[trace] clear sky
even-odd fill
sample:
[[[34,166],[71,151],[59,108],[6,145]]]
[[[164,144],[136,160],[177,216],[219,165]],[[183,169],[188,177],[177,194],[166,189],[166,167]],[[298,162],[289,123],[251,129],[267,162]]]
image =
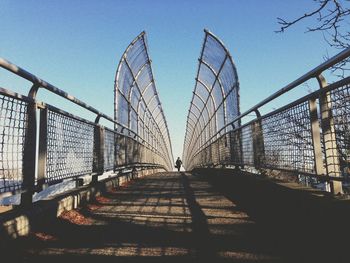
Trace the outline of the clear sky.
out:
[[[181,0],[44,0],[0,0],[0,56],[18,65],[113,117],[113,88],[116,67],[123,52],[132,39],[142,31],[146,30],[155,78],[160,97],[170,130],[174,153],[174,157],[181,156],[186,118],[194,86],[200,51],[204,35],[203,29],[207,28],[219,37],[230,51],[236,64],[240,81],[241,111],[245,110],[324,61],[323,57],[327,52],[331,55],[335,54],[333,50],[329,50],[321,34],[305,34],[305,24],[296,26],[282,34],[274,33],[278,28],[277,17],[294,18],[313,8],[315,3],[310,0],[211,0],[186,1]],[[15,91],[26,94],[29,89],[29,84],[12,77],[3,70],[0,70],[0,86],[9,88]],[[40,99],[72,111],[79,111],[74,106],[66,105],[58,98],[41,91]],[[307,93],[306,88],[302,88],[280,101],[269,105],[267,110],[280,106],[294,96],[299,96]]]

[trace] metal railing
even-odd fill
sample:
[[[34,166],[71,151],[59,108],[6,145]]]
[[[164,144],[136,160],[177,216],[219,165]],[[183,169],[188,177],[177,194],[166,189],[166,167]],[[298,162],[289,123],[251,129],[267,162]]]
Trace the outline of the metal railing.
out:
[[[138,169],[167,169],[169,165],[167,159],[151,145],[145,141],[134,131],[123,126],[107,115],[103,113],[19,67],[5,60],[0,58],[0,66],[22,78],[29,80],[33,84],[27,97],[0,87],[0,194],[9,192],[21,194],[21,205],[31,205],[33,193],[41,191],[44,185],[52,185],[67,179],[72,179],[86,175],[92,176],[92,182],[97,182],[98,176],[107,171],[118,172],[127,169],[133,170]],[[72,114],[48,104],[35,100],[39,88],[43,88],[64,98],[95,114],[96,118],[94,122]],[[99,124],[101,117],[115,125],[115,131]]]
[[[329,182],[333,193],[339,193],[343,192],[342,182],[349,180],[350,172],[350,77],[345,77],[332,84],[328,84],[321,73],[342,61],[350,56],[350,49],[347,49],[318,66],[240,115],[219,129],[193,152],[190,157],[186,159],[186,168],[191,170],[197,167],[209,167],[227,165],[246,166],[261,170],[282,170],[294,175],[303,175],[312,177],[322,182]],[[291,103],[261,117],[259,109],[263,106],[289,91],[311,79],[317,79],[320,89],[305,96]],[[256,113],[256,118],[241,126],[237,127],[236,123],[251,113]]]

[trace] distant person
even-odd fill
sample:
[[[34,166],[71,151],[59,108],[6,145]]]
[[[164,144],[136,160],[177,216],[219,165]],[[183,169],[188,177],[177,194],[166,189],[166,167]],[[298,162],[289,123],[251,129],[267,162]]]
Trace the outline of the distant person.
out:
[[[176,161],[176,165],[175,166],[178,170],[179,172],[182,164],[182,162],[179,156]]]

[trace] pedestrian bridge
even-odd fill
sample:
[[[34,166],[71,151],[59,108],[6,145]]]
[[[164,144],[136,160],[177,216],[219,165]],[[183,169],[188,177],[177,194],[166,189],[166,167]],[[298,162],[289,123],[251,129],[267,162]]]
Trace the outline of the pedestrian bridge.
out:
[[[350,166],[350,77],[346,76],[347,70],[330,85],[326,80],[326,74],[345,64],[350,56],[350,48],[341,52],[242,113],[240,109],[239,83],[237,70],[229,51],[215,35],[205,30],[193,95],[188,112],[182,159],[185,172],[173,172],[174,160],[168,127],[154,80],[145,31],[136,37],[126,49],[119,62],[114,85],[114,117],[109,116],[35,75],[4,59],[0,59],[0,66],[7,72],[32,83],[26,95],[16,93],[0,85],[0,203],[0,257],[10,259],[15,262],[39,262],[73,260],[113,262],[118,261],[164,261],[264,262],[348,262],[347,241],[350,216],[349,184]],[[273,111],[264,112],[265,108],[283,95],[311,80],[317,80],[315,90]],[[94,119],[38,100],[36,95],[43,89],[61,97],[94,115]]]

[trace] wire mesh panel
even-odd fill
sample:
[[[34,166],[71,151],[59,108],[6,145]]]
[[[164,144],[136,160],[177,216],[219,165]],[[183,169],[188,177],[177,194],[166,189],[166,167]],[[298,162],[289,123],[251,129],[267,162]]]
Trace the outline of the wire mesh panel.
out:
[[[127,159],[127,164],[131,164],[135,162],[134,157],[134,146],[135,142],[132,138],[126,137],[126,147],[127,155],[126,153]]]
[[[1,141],[0,150],[0,192],[8,192],[21,189],[23,178],[23,154],[27,122],[26,114],[27,108],[27,102],[22,101],[5,95],[0,95],[0,143]]]
[[[229,52],[220,40],[210,32],[205,31],[205,36],[200,58],[199,59],[199,64],[194,91],[187,119],[187,123],[185,137],[183,159],[187,169],[191,169],[196,165],[205,165],[203,158],[196,164],[190,161],[195,155],[208,145],[210,139],[216,140],[221,136],[217,132],[234,120],[240,114],[239,105],[239,89],[238,78],[235,66]],[[224,162],[230,157],[227,157],[230,151],[226,151],[227,142],[223,141],[224,147],[219,141],[211,151],[211,159],[204,161],[209,164],[214,163],[218,163],[221,158]],[[240,125],[240,121],[235,121],[236,128]]]
[[[237,129],[239,130],[232,131],[229,133],[230,137],[230,156],[231,154],[230,162],[234,164],[243,164],[242,155],[242,144],[241,129]]]
[[[219,162],[219,145],[218,141],[215,141],[215,142],[211,144],[211,152],[212,154],[211,159],[211,163],[214,164],[218,164]]]
[[[310,111],[308,102],[306,101],[294,106],[283,110],[262,119],[262,125],[264,145],[265,150],[264,157],[264,166],[269,167],[300,171],[308,173],[314,173],[314,166],[315,162],[314,157],[312,137],[310,118]]]
[[[331,106],[332,115],[334,123],[336,143],[330,144],[335,147],[338,153],[337,158],[339,158],[340,171],[341,175],[346,176],[350,176],[350,84],[344,86],[332,91],[330,95],[331,97]]]
[[[115,150],[116,136],[115,132],[105,129],[104,137],[105,135],[104,142],[104,170],[111,170],[114,168],[115,156]]]
[[[241,137],[242,153],[242,160],[243,164],[248,165],[254,165],[254,157],[253,138],[252,125],[247,125],[243,127],[242,126],[240,133]]]
[[[153,76],[146,39],[145,31],[133,40],[124,53],[118,67],[115,83],[115,120],[131,131],[139,136],[147,145],[151,145],[160,150],[163,157],[162,162],[168,169],[172,169],[173,159],[170,138],[167,123],[161,105]],[[136,158],[139,158],[139,149],[135,148],[131,140],[128,148],[129,157],[127,162],[131,162],[133,153],[137,154]],[[160,138],[156,142],[154,138]]]
[[[222,135],[218,141],[219,143],[219,162],[222,163],[229,163],[231,158],[230,157],[230,146],[228,143],[229,134],[224,134],[223,137]]]
[[[95,126],[65,115],[49,110],[48,113],[47,136],[47,176],[46,181],[48,183],[82,175],[92,173],[93,163],[94,128]]]
[[[122,135],[118,134],[116,137],[116,158],[115,163],[116,161],[116,167],[125,165],[126,163],[126,137]]]

